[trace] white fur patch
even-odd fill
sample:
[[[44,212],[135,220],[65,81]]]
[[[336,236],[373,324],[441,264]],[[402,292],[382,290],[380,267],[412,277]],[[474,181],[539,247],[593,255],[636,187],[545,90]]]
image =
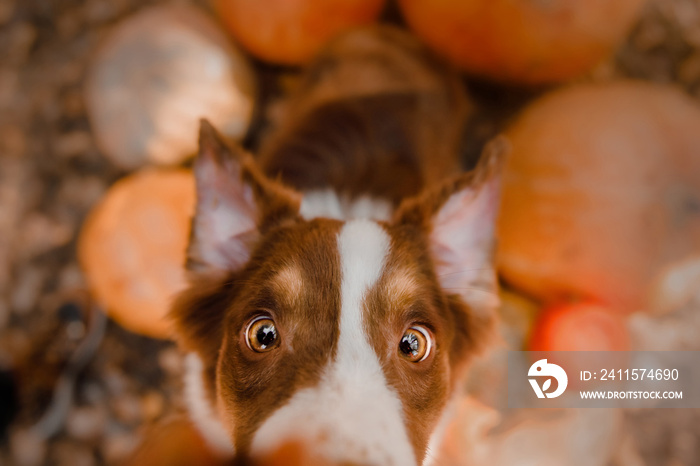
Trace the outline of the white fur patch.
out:
[[[327,367],[318,386],[301,390],[261,425],[252,442],[252,453],[264,453],[279,447],[284,441],[295,440],[309,443],[314,451],[331,461],[381,465],[416,465],[417,461],[404,424],[402,404],[397,395],[387,384],[378,358],[369,343],[363,328],[363,299],[367,291],[380,277],[390,245],[388,236],[378,224],[367,220],[356,220],[347,223],[340,232],[338,239],[342,270],[340,332],[335,360]]]
[[[357,198],[351,198],[339,195],[331,189],[326,189],[322,190],[316,190],[305,193],[300,208],[300,214],[307,220],[320,217],[340,220],[369,219],[386,221],[390,219],[393,210],[390,202],[382,199],[375,199],[365,195]]]
[[[209,446],[217,453],[223,457],[231,457],[234,453],[231,439],[224,426],[215,414],[207,397],[203,381],[203,373],[204,369],[201,359],[194,353],[188,353],[185,358],[184,392],[185,400],[191,419]]]

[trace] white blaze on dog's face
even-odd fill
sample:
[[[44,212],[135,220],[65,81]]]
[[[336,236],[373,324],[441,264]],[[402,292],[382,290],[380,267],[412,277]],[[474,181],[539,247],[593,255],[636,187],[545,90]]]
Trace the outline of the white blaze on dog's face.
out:
[[[460,387],[467,361],[482,343],[490,327],[495,299],[495,281],[492,263],[493,224],[496,207],[496,156],[486,158],[474,174],[460,176],[414,199],[403,202],[390,221],[359,219],[345,221],[299,215],[302,195],[264,177],[248,156],[229,150],[210,127],[204,123],[200,141],[200,155],[195,165],[198,188],[198,202],[189,252],[189,267],[193,276],[192,287],[177,301],[173,314],[181,344],[190,351],[193,370],[187,382],[192,418],[211,442],[244,458],[264,463],[291,444],[304,453],[302,464],[420,465],[427,460],[448,401]]]

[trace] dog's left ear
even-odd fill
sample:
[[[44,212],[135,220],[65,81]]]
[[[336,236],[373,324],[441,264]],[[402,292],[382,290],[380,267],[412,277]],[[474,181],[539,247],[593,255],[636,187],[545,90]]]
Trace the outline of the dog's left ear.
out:
[[[476,168],[470,172],[462,174],[401,204],[394,218],[393,223],[416,225],[423,230],[427,237],[438,281],[447,295],[459,295],[475,312],[489,312],[498,305],[497,286],[494,259],[496,220],[499,206],[500,176],[508,145],[505,137],[499,137],[488,144]]]
[[[262,173],[253,159],[239,147],[230,147],[207,120],[202,120],[200,128],[199,153],[194,165],[197,193],[196,211],[192,224],[190,240],[187,253],[187,269],[196,273],[211,273],[237,271],[243,267],[250,257],[252,247],[262,231],[286,219],[297,218],[300,202],[300,195],[276,181],[269,179]]]

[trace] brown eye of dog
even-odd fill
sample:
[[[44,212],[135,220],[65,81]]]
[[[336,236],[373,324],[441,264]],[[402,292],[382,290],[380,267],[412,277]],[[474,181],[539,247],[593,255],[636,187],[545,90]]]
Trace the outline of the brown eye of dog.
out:
[[[430,355],[432,348],[432,339],[428,330],[421,326],[413,326],[404,333],[399,344],[399,354],[404,358],[412,362],[420,362],[424,360]]]
[[[266,352],[278,346],[279,338],[276,327],[273,320],[267,316],[259,316],[251,320],[246,329],[246,343],[249,348],[256,352]]]

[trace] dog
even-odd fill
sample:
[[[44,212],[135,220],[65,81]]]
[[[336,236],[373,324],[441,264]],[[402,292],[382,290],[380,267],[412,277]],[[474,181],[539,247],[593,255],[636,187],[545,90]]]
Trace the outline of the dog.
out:
[[[198,195],[186,260],[191,286],[176,301],[172,313],[180,346],[187,352],[185,394],[191,418],[208,442],[221,453],[248,464],[285,464],[424,465],[434,459],[451,412],[450,402],[461,395],[468,362],[489,340],[498,303],[493,258],[502,142],[489,145],[474,170],[463,172],[460,162],[460,148],[471,108],[460,78],[406,33],[388,26],[351,32],[332,42],[308,69],[280,124],[255,157],[227,143],[207,121],[201,123],[198,155],[194,167]]]

